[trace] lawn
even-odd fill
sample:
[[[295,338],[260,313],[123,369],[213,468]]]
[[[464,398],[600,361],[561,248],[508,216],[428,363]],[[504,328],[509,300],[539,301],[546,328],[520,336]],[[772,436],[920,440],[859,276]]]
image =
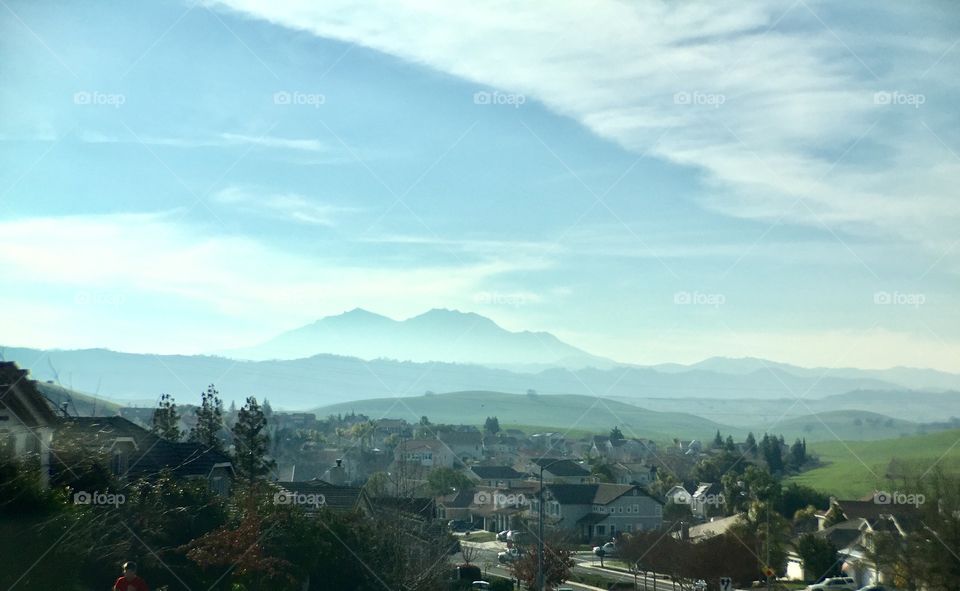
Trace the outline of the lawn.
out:
[[[788,479],[842,498],[859,498],[871,494],[876,490],[889,490],[896,485],[887,478],[892,459],[921,474],[933,465],[949,472],[960,472],[960,429],[929,434],[874,441],[843,442],[839,441],[808,443],[808,453],[817,455],[824,465]]]

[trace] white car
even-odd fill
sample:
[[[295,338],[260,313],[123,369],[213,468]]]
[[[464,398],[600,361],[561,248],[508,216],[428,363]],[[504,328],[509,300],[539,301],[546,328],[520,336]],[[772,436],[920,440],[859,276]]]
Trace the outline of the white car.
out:
[[[596,556],[601,556],[601,550],[604,557],[612,557],[617,555],[617,550],[616,545],[612,542],[608,542],[600,546],[594,547],[593,552]]]
[[[511,533],[510,530],[505,530],[496,534],[496,540],[499,541],[505,541],[507,540],[510,533]]]
[[[806,591],[856,591],[859,587],[851,577],[832,577],[806,587]]]
[[[498,553],[497,557],[499,563],[504,564],[513,562],[517,560],[521,557],[522,553],[518,548],[511,548],[507,550]]]

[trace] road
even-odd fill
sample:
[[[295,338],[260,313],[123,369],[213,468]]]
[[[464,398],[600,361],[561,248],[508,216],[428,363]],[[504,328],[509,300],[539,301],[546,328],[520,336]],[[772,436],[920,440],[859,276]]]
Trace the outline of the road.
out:
[[[506,549],[506,545],[498,542],[475,543],[467,541],[461,541],[463,545],[472,548],[476,555],[472,558],[471,562],[482,569],[486,573],[490,573],[503,577],[510,578],[511,574],[507,566],[498,563],[497,554]],[[622,581],[633,583],[634,579],[633,575],[599,567],[599,561],[591,552],[579,552],[574,555],[575,564],[573,571],[577,574],[587,574],[602,576],[607,582]],[[670,580],[655,580],[647,578],[646,591],[680,591]],[[597,588],[569,582],[563,585],[579,590],[592,590]],[[462,557],[459,553],[454,556],[455,562],[462,562]],[[640,588],[644,588],[642,577],[637,580]]]

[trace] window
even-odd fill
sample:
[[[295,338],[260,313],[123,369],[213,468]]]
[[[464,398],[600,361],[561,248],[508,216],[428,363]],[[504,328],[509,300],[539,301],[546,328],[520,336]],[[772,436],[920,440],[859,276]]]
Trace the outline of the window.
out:
[[[599,535],[605,535],[605,526],[601,525],[597,525],[596,528],[596,534]]]
[[[626,532],[630,533],[631,532],[633,531],[633,527],[632,524],[627,524],[626,527]]]
[[[618,508],[618,513],[623,513],[623,507],[621,506],[619,507]]]
[[[640,513],[639,504],[635,504],[632,506],[634,514],[635,513]]]

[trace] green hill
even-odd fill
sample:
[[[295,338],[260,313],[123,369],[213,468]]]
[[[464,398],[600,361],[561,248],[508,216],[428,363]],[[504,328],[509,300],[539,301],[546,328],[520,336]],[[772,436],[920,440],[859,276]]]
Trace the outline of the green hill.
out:
[[[811,414],[784,420],[769,430],[775,433],[782,433],[787,438],[803,437],[809,441],[854,440],[877,440],[894,438],[916,434],[919,426],[915,423],[872,412],[860,410],[839,410]]]
[[[875,441],[827,441],[808,444],[808,452],[818,456],[825,465],[789,479],[794,481],[843,498],[858,498],[872,493],[875,489],[889,490],[896,485],[888,479],[888,474],[901,474],[905,468],[922,473],[934,465],[947,471],[960,472],[960,428],[930,434]]]
[[[315,409],[318,416],[355,411],[376,418],[402,418],[415,423],[424,415],[435,423],[475,424],[480,426],[488,416],[497,416],[501,424],[518,424],[544,426],[560,431],[572,429],[605,433],[615,425],[619,425],[626,436],[644,437],[664,441],[674,437],[707,439],[712,437],[718,428],[727,433],[729,429],[711,421],[688,414],[653,411],[607,399],[580,395],[543,395],[533,396],[483,391],[463,391],[432,395],[372,399],[332,405]]]

